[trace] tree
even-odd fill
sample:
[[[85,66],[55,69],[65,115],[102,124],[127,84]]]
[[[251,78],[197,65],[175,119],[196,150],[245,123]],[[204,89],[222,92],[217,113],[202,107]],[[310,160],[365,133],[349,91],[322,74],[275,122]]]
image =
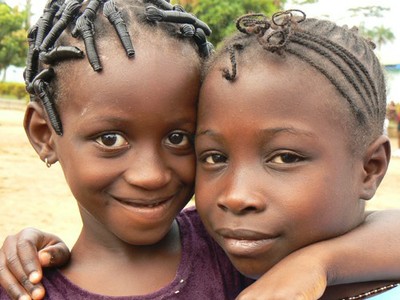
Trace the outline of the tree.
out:
[[[376,26],[371,29],[368,29],[362,28],[363,35],[364,35],[372,40],[376,45],[378,50],[380,50],[382,46],[382,45],[386,44],[386,43],[394,41],[395,37],[395,36],[392,31],[388,28],[382,25],[378,26]]]
[[[25,58],[28,47],[26,41],[26,37],[27,33],[25,28],[26,14],[20,11],[16,8],[12,8],[6,4],[0,2],[0,69],[3,73],[2,81],[5,81],[7,68],[12,65],[17,66],[23,66],[25,62]]]
[[[277,5],[284,5],[285,0],[219,0],[181,0],[179,1],[174,1],[184,6],[186,10],[195,14],[200,19],[208,24],[211,28],[213,32],[210,38],[211,42],[216,45],[225,37],[235,31],[235,20],[242,15],[251,12],[262,12],[267,15],[269,15],[282,7],[277,7]]]
[[[371,28],[367,28],[364,22],[362,22],[359,27],[359,29],[362,35],[372,40],[376,45],[378,50],[380,50],[383,44],[394,41],[395,36],[391,30],[383,25],[375,26]],[[384,12],[389,10],[389,8],[380,6],[366,6],[364,7],[358,7],[350,9],[350,12],[352,12],[353,16],[357,16],[361,15],[366,18],[384,18]]]

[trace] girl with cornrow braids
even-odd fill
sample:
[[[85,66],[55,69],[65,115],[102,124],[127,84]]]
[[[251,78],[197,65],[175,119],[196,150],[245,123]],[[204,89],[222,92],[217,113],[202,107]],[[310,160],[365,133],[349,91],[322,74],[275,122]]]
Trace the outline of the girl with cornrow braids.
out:
[[[196,139],[198,174],[196,203],[207,228],[222,249],[207,234],[195,209],[181,210],[192,195],[194,176],[194,154],[191,142],[195,128],[201,57],[207,57],[211,49],[204,36],[211,32],[203,22],[164,1],[104,1],[90,1],[82,11],[80,2],[71,1],[66,5],[53,1],[60,8],[52,11],[52,3],[35,30],[31,31],[31,49],[26,74],[27,88],[32,94],[25,121],[28,137],[40,156],[49,166],[58,160],[79,206],[83,222],[82,232],[72,251],[69,263],[59,269],[44,269],[44,279],[39,264],[53,267],[69,259],[65,247],[57,237],[30,228],[8,239],[0,252],[0,282],[9,295],[13,299],[25,296],[22,285],[34,299],[43,297],[43,286],[31,284],[42,280],[49,299],[233,299],[252,282],[232,267],[229,258],[241,273],[257,281],[241,293],[238,299],[318,299],[327,285],[364,280],[391,279],[400,274],[398,258],[399,241],[389,239],[398,233],[399,212],[385,212],[370,214],[364,223],[363,201],[353,199],[359,191],[361,199],[370,199],[387,166],[388,142],[376,133],[362,129],[380,121],[375,105],[361,99],[361,95],[380,103],[382,86],[376,84],[375,71],[338,46],[343,45],[324,33],[321,61],[300,50],[295,56],[291,47],[298,34],[314,37],[314,29],[305,29],[292,12],[283,12],[274,25],[262,16],[247,16],[239,20],[238,27],[243,33],[231,39],[207,66],[199,104],[199,120]],[[347,85],[334,81],[342,73],[353,81]],[[354,132],[359,127],[371,136],[359,139]],[[334,74],[331,70],[327,59],[341,65]],[[351,231],[335,240],[310,244]],[[393,285],[381,284],[380,289],[389,289]],[[42,249],[38,263],[36,249]]]
[[[25,76],[27,90],[32,96],[26,111],[24,125],[28,138],[39,156],[49,167],[58,161],[78,205],[83,225],[80,235],[71,252],[71,258],[66,266],[44,270],[42,283],[46,290],[46,299],[189,299],[234,298],[250,282],[233,268],[228,259],[206,234],[198,216],[193,210],[179,213],[193,195],[195,172],[195,156],[193,142],[202,61],[213,50],[206,37],[210,32],[208,26],[179,7],[164,1],[114,0],[71,1],[52,0],[47,3],[42,17],[29,33],[30,48]],[[0,299],[28,297],[7,284],[0,292]],[[41,298],[43,290],[33,290],[32,298]],[[6,281],[9,275],[2,266],[1,281]]]
[[[372,43],[359,36],[356,30],[339,26],[329,21],[307,18],[302,11],[290,10],[275,14],[270,20],[262,14],[245,15],[236,22],[239,33],[228,39],[207,66],[199,100],[196,140],[197,167],[196,190],[197,209],[207,230],[224,250],[236,268],[247,277],[257,278],[266,272],[272,273],[270,279],[253,284],[245,299],[256,299],[261,291],[273,295],[270,299],[366,299],[400,299],[399,268],[386,265],[387,257],[375,247],[386,245],[393,253],[393,263],[399,251],[391,247],[399,241],[396,236],[382,236],[376,232],[364,233],[363,238],[369,258],[361,262],[362,251],[354,251],[354,242],[344,237],[331,240],[353,230],[358,233],[370,213],[365,212],[365,202],[372,198],[386,172],[390,158],[390,142],[383,132],[386,103],[386,92],[382,68],[374,53]],[[325,284],[332,284],[331,277],[319,279],[325,283],[314,291],[314,297],[301,292],[294,294],[286,293],[285,286],[301,283],[299,268],[306,274],[318,273],[321,257],[326,257],[323,247],[329,247],[340,240],[344,243],[340,249],[336,243],[337,256],[346,256],[347,264],[337,264],[329,271],[336,275],[341,272],[354,272],[353,268],[364,268],[364,275],[351,284],[330,287],[324,292]],[[369,274],[376,272],[376,267],[385,272],[372,279]],[[303,263],[294,267],[290,263],[293,259]],[[288,268],[285,273],[278,273],[283,268]]]

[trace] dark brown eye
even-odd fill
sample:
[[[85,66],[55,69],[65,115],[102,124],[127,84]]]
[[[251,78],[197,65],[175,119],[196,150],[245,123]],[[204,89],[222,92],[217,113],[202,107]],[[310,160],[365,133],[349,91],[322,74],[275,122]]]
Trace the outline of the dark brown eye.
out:
[[[181,133],[174,133],[169,136],[169,141],[173,144],[177,145],[181,143],[182,143],[183,139],[184,141],[185,135]]]
[[[224,163],[228,160],[227,159],[224,155],[218,154],[211,154],[204,158],[204,162],[206,162],[208,164],[213,164]]]
[[[103,146],[108,147],[120,147],[128,144],[127,143],[127,142],[124,137],[123,138],[120,134],[112,133],[108,133],[100,136],[96,139],[96,142]]]
[[[183,149],[190,148],[192,147],[192,143],[190,138],[190,134],[189,134],[185,132],[173,132],[167,136],[165,143],[169,146],[175,148]]]
[[[287,152],[285,153],[281,153],[278,155],[274,156],[271,160],[271,162],[279,164],[286,164],[295,163],[300,161],[304,158],[300,156],[293,153]]]

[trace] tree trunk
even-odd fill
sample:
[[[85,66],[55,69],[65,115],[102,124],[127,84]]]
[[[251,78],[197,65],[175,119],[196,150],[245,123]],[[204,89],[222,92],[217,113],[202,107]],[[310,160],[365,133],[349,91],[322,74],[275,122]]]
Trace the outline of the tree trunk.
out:
[[[6,75],[7,67],[1,70],[3,72],[2,77],[2,78],[1,82],[5,82],[6,80]]]
[[[26,27],[25,25],[26,31],[27,29],[28,31],[31,26],[31,0],[26,0]]]

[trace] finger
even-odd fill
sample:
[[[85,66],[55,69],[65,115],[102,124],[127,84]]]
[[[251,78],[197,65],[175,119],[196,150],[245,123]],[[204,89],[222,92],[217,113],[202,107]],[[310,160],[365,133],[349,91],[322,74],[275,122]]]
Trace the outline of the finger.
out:
[[[4,288],[11,299],[30,299],[28,293],[23,286],[19,283],[15,277],[8,269],[6,260],[4,255],[1,251],[0,256],[0,285]]]
[[[34,245],[24,240],[24,232],[30,232],[29,234],[36,239],[41,238],[37,235],[34,237],[35,230],[28,229],[16,235],[7,237],[1,250],[1,254],[4,258],[4,265],[7,271],[3,279],[8,281],[3,283],[10,286],[8,289],[13,296],[17,296],[21,291],[21,285],[24,290],[25,288],[24,295],[27,291],[31,295],[33,299],[43,299],[45,291],[41,284],[32,284],[40,281],[42,276],[41,269],[36,248]],[[35,280],[30,281],[30,278],[34,278]],[[15,283],[16,280],[19,283]]]
[[[19,234],[18,243],[18,254],[26,274],[29,274],[29,279],[34,283],[38,283],[42,278],[42,267],[50,267],[61,266],[68,262],[70,255],[69,250],[65,244],[56,236],[48,233],[43,232],[34,228],[26,228]]]
[[[24,275],[30,279],[28,280],[34,279],[31,283],[36,283],[40,281],[42,277],[42,270],[39,259],[36,247],[31,243],[25,240],[20,240],[17,244],[16,248],[17,256],[13,262],[13,258],[14,259],[12,250],[6,249],[6,254],[10,270],[17,277]]]
[[[69,261],[70,255],[69,249],[67,247],[64,243],[58,243],[54,245],[48,246],[42,250],[39,251],[39,260],[42,267],[59,267],[64,265]]]
[[[43,299],[45,292],[44,287],[40,284],[33,284],[23,269],[19,257],[8,255],[5,261],[5,267],[1,276],[2,281],[2,285],[6,287],[9,292],[8,293],[20,299],[20,297],[28,297],[27,299]],[[31,297],[27,296],[27,292]]]

